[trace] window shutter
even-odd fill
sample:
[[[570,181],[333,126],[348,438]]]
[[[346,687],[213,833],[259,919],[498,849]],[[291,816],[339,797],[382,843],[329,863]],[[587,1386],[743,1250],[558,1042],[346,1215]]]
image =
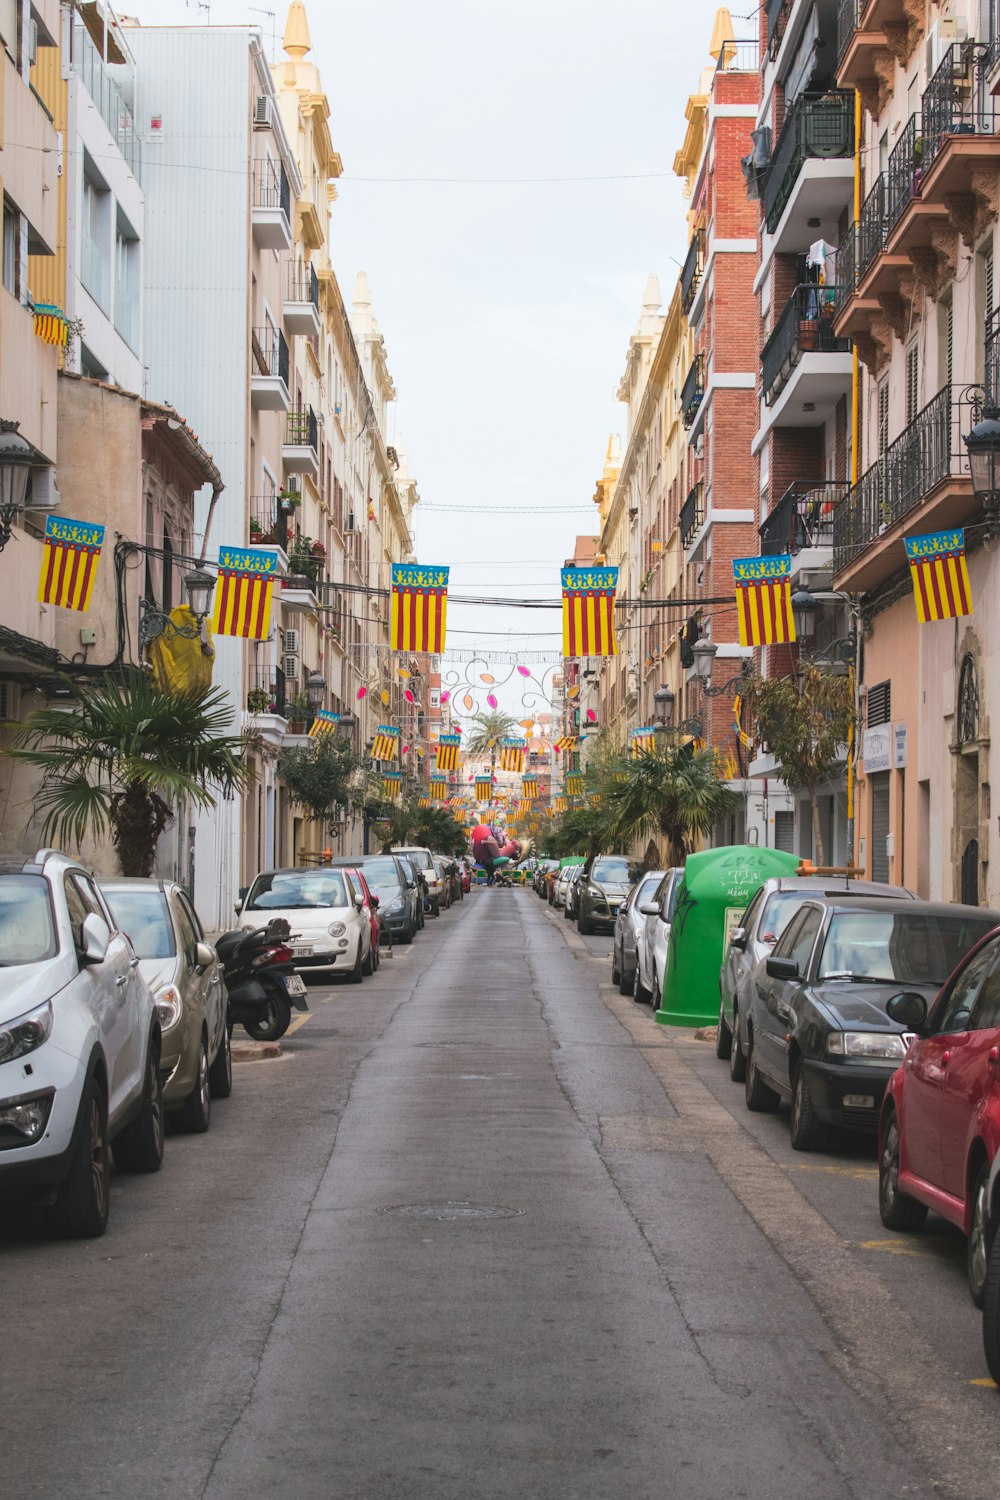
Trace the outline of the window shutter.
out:
[[[950,298],[946,306],[946,347],[945,352],[946,374],[946,383],[950,386],[953,382],[954,358],[954,302]]]
[[[867,727],[871,728],[883,725],[889,722],[891,717],[891,680],[886,680],[880,683],[872,685],[868,690],[866,704],[866,719]]]
[[[878,387],[878,398],[877,415],[878,427],[877,438],[879,459],[884,457],[889,441],[888,433],[889,423],[889,383],[887,379]]]
[[[906,413],[905,417],[907,428],[913,423],[919,411],[919,344],[915,341],[908,349],[906,355]]]

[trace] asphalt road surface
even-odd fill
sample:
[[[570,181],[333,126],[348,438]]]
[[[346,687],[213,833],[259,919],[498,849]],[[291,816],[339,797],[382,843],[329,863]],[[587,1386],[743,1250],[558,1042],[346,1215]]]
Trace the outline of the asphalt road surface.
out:
[[[609,939],[580,937],[528,890],[483,889],[435,922],[361,986],[312,988],[312,1010],[275,1060],[243,1064],[206,1137],[170,1136],[164,1170],[155,1178],[115,1177],[110,1232],[97,1243],[64,1243],[6,1222],[0,1235],[4,1324],[0,1352],[0,1493],[3,1497],[281,1500],[609,1500],[625,1493],[632,1500],[879,1500],[891,1496],[992,1500],[1000,1467],[1000,1395],[986,1382],[978,1318],[965,1289],[961,1242],[933,1218],[921,1236],[889,1236],[878,1220],[873,1152],[856,1146],[812,1157],[790,1151],[786,1116],[750,1116],[708,1041],[666,1030],[610,985]]]

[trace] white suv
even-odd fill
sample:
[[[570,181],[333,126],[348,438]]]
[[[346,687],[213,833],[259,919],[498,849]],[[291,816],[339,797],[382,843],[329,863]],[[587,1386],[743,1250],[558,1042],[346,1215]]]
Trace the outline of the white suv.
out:
[[[110,1178],[109,1146],[119,1170],[158,1171],[163,1155],[163,1112],[160,1071],[160,1024],[154,1001],[128,938],[119,929],[93,878],[79,864],[57,851],[41,850],[32,862],[0,869],[0,1192],[27,1190],[28,1201],[52,1202],[64,1233],[92,1238],[104,1233],[108,1217]]]
[[[419,872],[427,886],[428,902],[432,914],[436,917],[440,915],[444,894],[444,883],[429,849],[412,845],[411,847],[394,847],[391,852],[406,858]]]

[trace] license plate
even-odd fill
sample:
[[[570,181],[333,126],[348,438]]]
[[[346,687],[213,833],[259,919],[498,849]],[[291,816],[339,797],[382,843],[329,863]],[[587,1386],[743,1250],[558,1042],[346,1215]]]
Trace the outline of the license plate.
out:
[[[304,945],[294,945],[291,950],[294,957],[305,957],[312,956],[314,952],[314,948],[312,944],[306,944]]]
[[[294,974],[290,976],[285,976],[285,983],[287,992],[291,995],[302,995],[306,993],[306,987],[301,976]]]

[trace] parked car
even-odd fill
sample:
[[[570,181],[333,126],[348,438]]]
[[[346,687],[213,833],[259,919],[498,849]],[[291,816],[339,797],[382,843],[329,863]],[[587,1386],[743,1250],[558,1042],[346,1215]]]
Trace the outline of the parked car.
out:
[[[743,1082],[745,1072],[745,1038],[742,1033],[741,1008],[749,991],[750,976],[758,963],[770,953],[794,914],[810,895],[865,895],[918,899],[905,888],[872,882],[808,876],[774,876],[764,881],[751,900],[737,926],[731,931],[720,976],[720,1010],[716,1046],[717,1056],[729,1062],[730,1076],[734,1082]]]
[[[604,854],[588,858],[581,871],[574,908],[579,932],[588,934],[600,928],[613,930],[619,908],[626,898],[639,872],[639,867],[625,855]]]
[[[574,873],[583,863],[582,857],[578,857],[561,862],[560,867],[552,888],[551,903],[556,909],[564,907],[567,887]]]
[[[571,872],[565,888],[563,900],[563,910],[564,918],[571,921],[576,919],[579,905],[580,883],[584,873],[584,867],[582,864],[574,867]]]
[[[363,971],[366,976],[372,976],[379,966],[379,897],[371,890],[359,863],[343,867],[355,898],[355,904],[360,906],[363,916],[368,920],[371,933],[371,945],[369,957],[363,966]]]
[[[359,856],[351,866],[360,869],[371,892],[379,901],[378,915],[394,942],[398,941],[405,945],[411,944],[423,921],[423,908],[415,872],[407,861],[390,854]]]
[[[465,856],[460,856],[458,861],[463,894],[471,892],[473,882],[472,865],[471,861]]]
[[[183,1129],[201,1133],[209,1128],[212,1098],[228,1098],[233,1087],[226,991],[222,968],[214,948],[206,943],[202,925],[184,889],[171,881],[120,878],[101,881],[101,888],[119,927],[127,934],[140,961],[140,971],[153,993],[160,1020],[162,1035],[160,1066],[165,1110],[177,1112]]]
[[[649,915],[641,909],[648,905],[659,886],[665,871],[651,871],[639,878],[618,910],[613,935],[612,960],[612,983],[617,983],[621,994],[632,994],[637,958],[637,948]]]
[[[639,1003],[659,1003],[662,993],[670,931],[677,895],[684,873],[683,866],[666,870],[643,911],[645,922],[639,936],[632,988],[633,998]]]
[[[999,915],[977,908],[900,898],[850,897],[810,897],[791,920],[772,952],[755,967],[750,983],[750,1004],[746,1012],[746,1104],[752,1110],[774,1110],[782,1099],[790,1101],[791,1144],[798,1150],[818,1149],[826,1142],[831,1125],[858,1132],[876,1129],[887,1083],[907,1051],[909,1027],[892,1018],[887,1009],[889,1000],[903,988],[920,994],[928,1002],[957,963],[1000,919]]]
[[[425,906],[435,917],[439,916],[443,903],[443,883],[430,850],[423,847],[394,847],[392,852],[408,859],[418,872],[426,887],[425,896]]]
[[[157,1009],[131,945],[88,871],[65,855],[44,849],[32,860],[0,873],[0,1191],[30,1198],[55,1191],[55,1215],[63,1232],[74,1237],[99,1237],[107,1226],[110,1195],[110,1153],[121,1171],[158,1171],[163,1157],[164,1118],[160,1071],[161,1029]]]
[[[983,1305],[990,1252],[1000,1211],[996,1165],[1000,1146],[1000,932],[993,932],[960,963],[929,1008],[923,993],[907,990],[889,1000],[888,1015],[915,1035],[902,1065],[889,1081],[880,1118],[879,1167],[879,1205],[883,1224],[893,1230],[919,1228],[930,1208],[955,1225],[967,1236],[967,1270],[970,1289],[976,1305]]]
[[[237,911],[239,925],[249,929],[259,928],[276,916],[288,920],[291,930],[290,946],[297,971],[333,970],[346,973],[351,982],[360,983],[370,954],[370,925],[359,910],[341,867],[324,866],[307,868],[293,867],[259,872]]]
[[[453,899],[453,894],[450,867],[450,862],[443,856],[436,854],[432,855],[434,867],[440,883],[440,895],[439,900],[441,909],[449,910]]]
[[[538,861],[532,877],[533,890],[544,900],[548,895],[548,878],[558,867],[558,861],[551,859],[543,859]]]

